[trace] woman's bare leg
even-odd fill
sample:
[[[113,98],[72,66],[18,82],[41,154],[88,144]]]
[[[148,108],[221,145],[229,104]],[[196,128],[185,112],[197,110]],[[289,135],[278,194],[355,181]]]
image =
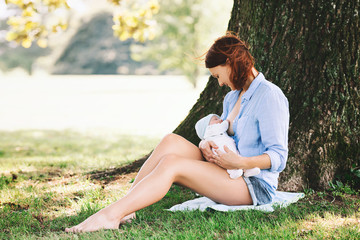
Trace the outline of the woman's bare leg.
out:
[[[145,162],[141,168],[134,181],[130,189],[131,190],[135,186],[157,166],[159,162],[162,157],[168,154],[176,154],[183,157],[192,159],[203,160],[202,155],[198,147],[194,145],[190,142],[184,138],[176,134],[167,134],[161,141],[150,156]],[[135,213],[131,213],[125,217],[121,221],[121,223],[131,222],[131,219],[135,218]]]
[[[176,134],[167,134],[161,141],[150,156],[145,162],[141,168],[135,179],[134,183],[132,185],[131,189],[146,176],[157,166],[161,158],[169,154],[175,154],[182,157],[197,160],[202,160],[203,158],[201,152],[198,147],[193,144],[181,136]]]
[[[212,199],[214,201],[229,205],[238,205],[251,204],[252,202],[247,186],[243,178],[235,179],[230,179],[225,169],[219,167],[212,163],[186,158],[173,154],[169,154],[164,156],[152,172],[145,177],[136,185],[129,192],[126,196],[95,214],[91,216],[85,221],[74,227],[65,230],[68,232],[80,232],[95,231],[101,229],[117,229],[121,218],[129,214],[152,204],[163,198],[173,183],[177,183],[192,189],[197,192]]]

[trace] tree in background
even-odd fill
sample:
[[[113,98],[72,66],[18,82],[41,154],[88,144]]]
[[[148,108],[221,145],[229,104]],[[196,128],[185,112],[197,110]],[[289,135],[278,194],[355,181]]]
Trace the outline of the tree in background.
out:
[[[157,75],[162,73],[157,68],[157,63],[146,61],[137,62],[132,59],[130,48],[136,42],[132,38],[122,41],[112,36],[114,31],[111,28],[113,17],[111,12],[101,12],[93,14],[88,21],[82,23],[68,41],[64,45],[61,53],[52,64],[48,65],[47,70],[53,74],[119,74],[132,75],[136,74],[143,75]],[[54,41],[50,45],[55,46]]]
[[[222,18],[229,16],[227,12],[231,9],[226,5],[232,2],[228,1],[220,4],[216,1],[196,0],[176,0],[172,1],[160,1],[161,7],[159,13],[154,18],[158,24],[156,36],[154,40],[148,42],[144,45],[132,45],[132,58],[138,61],[151,60],[159,63],[160,70],[174,69],[179,70],[181,74],[185,75],[195,88],[198,77],[201,72],[202,67],[194,61],[195,57],[203,54],[209,46],[212,40],[225,32],[219,32],[218,29],[224,29]],[[219,16],[214,19],[214,15]]]
[[[329,181],[339,178],[348,182],[356,187],[360,187],[360,92],[359,88],[360,84],[359,64],[360,60],[360,22],[359,18],[360,0],[327,0],[297,1],[293,0],[273,1],[256,0],[252,1],[235,0],[228,29],[237,33],[252,46],[251,50],[256,60],[256,68],[265,74],[266,78],[272,81],[280,87],[288,98],[290,107],[289,157],[287,167],[281,175],[279,187],[289,190],[297,190],[307,187],[318,189],[328,186]],[[210,79],[200,98],[186,118],[175,131],[193,142],[197,145],[198,139],[193,129],[196,121],[209,113],[222,113],[222,100],[227,90],[217,86],[216,80]]]

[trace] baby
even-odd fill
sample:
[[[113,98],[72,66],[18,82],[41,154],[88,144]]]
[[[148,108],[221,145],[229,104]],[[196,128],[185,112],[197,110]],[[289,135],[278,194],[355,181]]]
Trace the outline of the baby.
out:
[[[240,155],[236,147],[234,139],[230,137],[227,133],[229,126],[229,120],[224,120],[226,121],[221,120],[219,116],[215,114],[209,114],[209,115],[201,119],[197,122],[195,126],[196,132],[200,139],[204,140],[213,141],[218,147],[219,151],[225,152],[224,147],[225,145],[232,151]],[[253,168],[245,170],[239,169],[235,169],[227,170],[230,176],[230,178],[235,179],[243,175],[247,177],[258,175],[260,172],[260,168]],[[216,154],[215,150],[212,151]]]

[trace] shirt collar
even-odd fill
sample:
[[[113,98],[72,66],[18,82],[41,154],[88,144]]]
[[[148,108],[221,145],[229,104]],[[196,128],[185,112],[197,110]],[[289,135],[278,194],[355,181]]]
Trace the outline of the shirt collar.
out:
[[[256,78],[255,77],[251,84],[248,90],[244,93],[243,98],[244,99],[249,100],[252,96],[255,91],[260,84],[261,82],[265,80],[264,76],[260,71],[258,75]]]

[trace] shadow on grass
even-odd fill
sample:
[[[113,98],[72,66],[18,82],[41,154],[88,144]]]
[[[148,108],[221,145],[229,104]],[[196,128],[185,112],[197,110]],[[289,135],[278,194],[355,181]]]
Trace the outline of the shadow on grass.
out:
[[[335,200],[330,196],[321,198],[316,194],[309,195],[297,203],[293,204],[286,208],[279,208],[270,213],[253,210],[222,213],[214,211],[170,212],[164,210],[174,205],[195,197],[193,192],[178,186],[173,186],[169,192],[162,200],[155,204],[137,212],[137,219],[133,223],[124,225],[118,230],[102,230],[97,232],[80,234],[81,239],[92,239],[96,238],[117,239],[121,238],[142,239],[150,238],[171,239],[211,239],[242,238],[246,239],[281,238],[289,239],[302,238],[317,238],[330,237],[352,239],[356,239],[360,236],[359,229],[359,196],[347,196],[346,201]],[[99,210],[100,206],[88,203],[82,206],[81,210],[75,215],[58,217],[52,220],[40,220],[25,211],[21,213],[11,212],[7,226],[2,232],[16,232],[20,234],[23,228],[22,235],[15,236],[27,236],[32,238],[48,236],[67,238],[72,238],[73,234],[64,233],[65,227],[77,225]],[[22,220],[18,219],[20,213]]]
[[[115,168],[103,170],[98,170],[90,172],[88,175],[92,180],[100,180],[104,182],[106,184],[110,183],[112,181],[116,180],[116,177],[113,176],[121,176],[121,175],[139,171],[141,167],[146,160],[151,154],[153,152],[150,152],[150,153],[141,158],[130,163],[126,165]]]
[[[247,211],[225,212],[227,213],[213,211],[199,212],[201,211],[183,212],[169,212],[163,211],[173,205],[194,197],[192,193],[184,189],[175,187],[169,193],[163,200],[137,213],[137,219],[131,224],[124,225],[118,230],[101,231],[101,233],[94,233],[82,235],[95,237],[100,235],[110,239],[122,238],[139,239],[151,238],[170,239],[214,239],[241,238],[245,239],[282,238],[288,239],[301,238],[314,238],[330,236],[350,239],[356,239],[359,235],[357,222],[350,222],[343,224],[326,227],[316,224],[316,220],[320,222],[327,218],[325,222],[338,220],[345,216],[354,214],[354,211],[348,208],[344,205],[335,205],[325,199],[323,203],[315,202],[312,195],[303,200],[284,209],[277,209],[273,212],[269,213],[252,210]],[[80,213],[79,218],[73,217],[71,221],[75,221],[74,224],[80,223],[85,216],[90,216],[94,211],[84,211]],[[179,194],[183,194],[188,197],[179,198]],[[355,203],[357,199],[352,199],[351,202]],[[64,223],[64,218],[59,221]]]
[[[195,211],[191,212],[170,212],[163,210],[177,204],[196,197],[192,191],[179,186],[173,186],[163,199],[155,204],[137,212],[137,219],[131,224],[124,225],[118,230],[104,230],[93,233],[80,234],[82,239],[117,239],[121,238],[142,239],[150,238],[171,239],[214,239],[241,238],[245,239],[282,238],[288,239],[305,238],[325,238],[360,239],[359,229],[360,225],[360,195],[346,195],[336,196],[331,192],[313,192],[300,201],[285,208],[277,208],[272,214],[253,210],[230,212],[225,213],[212,211],[206,212]],[[97,198],[88,198],[89,190],[74,187],[73,191],[61,192],[61,198],[57,198],[55,192],[51,195],[49,191],[43,193],[41,189],[26,188],[26,192],[34,192],[34,196],[20,195],[9,202],[0,202],[0,239],[34,239],[38,238],[57,239],[73,239],[73,234],[64,233],[64,229],[78,224],[102,208]],[[137,167],[137,162],[132,165],[120,168],[109,174],[109,171],[99,171],[91,173],[95,182],[99,179],[104,179],[108,183],[112,181],[112,176],[134,171]],[[82,200],[86,198],[77,214],[70,214],[52,218],[45,216],[49,209],[69,209],[72,201]],[[17,180],[9,178],[4,179],[4,187],[16,187],[10,185]],[[99,196],[103,188],[98,184]],[[70,203],[65,199],[71,199]]]

